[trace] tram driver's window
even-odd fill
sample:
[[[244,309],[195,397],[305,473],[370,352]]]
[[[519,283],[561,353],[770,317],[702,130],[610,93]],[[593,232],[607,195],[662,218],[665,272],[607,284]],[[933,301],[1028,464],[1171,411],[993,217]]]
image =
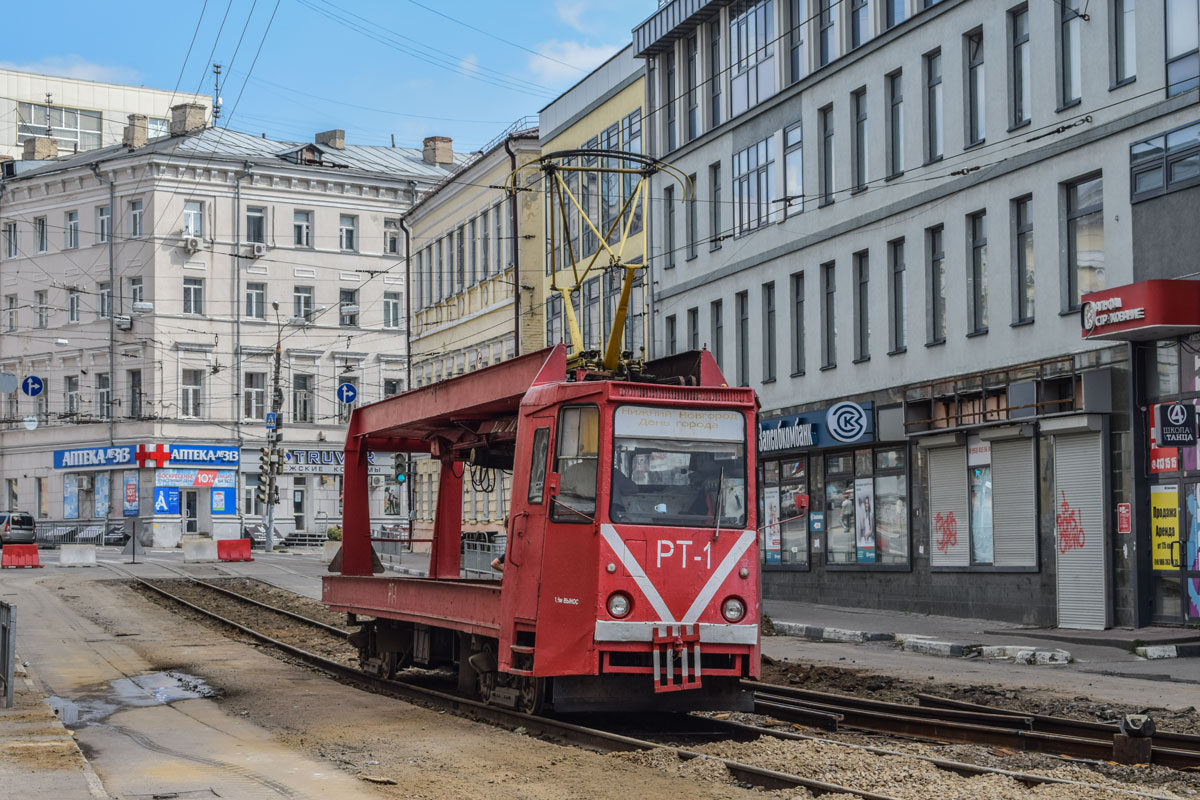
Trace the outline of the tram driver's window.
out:
[[[577,406],[562,409],[559,419],[558,440],[555,457],[555,471],[560,476],[559,493],[552,503],[551,518],[559,522],[588,523],[595,517],[598,456],[599,412],[596,406]]]
[[[538,428],[534,433],[528,495],[528,502],[538,504],[543,503],[548,450],[549,428]]]

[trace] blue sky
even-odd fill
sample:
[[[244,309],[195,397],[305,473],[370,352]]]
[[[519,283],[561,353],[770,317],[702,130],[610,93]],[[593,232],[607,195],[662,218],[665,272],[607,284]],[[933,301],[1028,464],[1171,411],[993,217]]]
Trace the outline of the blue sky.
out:
[[[656,0],[461,0],[282,0],[263,40],[276,0],[176,0],[155,5],[114,4],[74,3],[56,7],[54,24],[47,24],[45,8],[35,3],[13,4],[5,11],[6,27],[23,35],[7,37],[0,67],[173,90],[212,93],[211,61],[223,64],[224,120],[231,128],[280,139],[309,140],[316,131],[343,127],[351,144],[388,144],[393,134],[399,146],[418,146],[426,135],[448,135],[455,139],[455,150],[475,150],[519,117],[533,114],[630,40],[630,29],[656,9]]]

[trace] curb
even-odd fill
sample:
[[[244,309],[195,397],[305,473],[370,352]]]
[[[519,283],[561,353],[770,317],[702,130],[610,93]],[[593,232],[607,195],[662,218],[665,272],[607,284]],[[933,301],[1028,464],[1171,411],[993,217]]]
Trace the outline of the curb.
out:
[[[877,642],[891,642],[896,640],[896,635],[889,633],[858,631],[807,625],[799,623],[773,621],[773,625],[776,632],[783,635],[820,641],[848,643]]]
[[[1200,657],[1200,644],[1181,644],[1179,645],[1157,645],[1138,647],[1134,649],[1134,654],[1143,658],[1151,660],[1174,658],[1193,658]]]
[[[832,643],[855,643],[884,642],[897,644],[904,652],[948,658],[964,658],[979,657],[991,659],[1011,659],[1016,663],[1031,665],[1059,665],[1073,663],[1071,652],[1059,649],[1048,649],[1011,645],[986,646],[979,643],[941,641],[925,635],[860,631],[809,625],[795,622],[773,621],[775,632],[780,635]],[[1141,649],[1155,650],[1196,648],[1195,655],[1200,656],[1200,645],[1173,646]],[[1172,655],[1147,656],[1147,658],[1177,657]]]

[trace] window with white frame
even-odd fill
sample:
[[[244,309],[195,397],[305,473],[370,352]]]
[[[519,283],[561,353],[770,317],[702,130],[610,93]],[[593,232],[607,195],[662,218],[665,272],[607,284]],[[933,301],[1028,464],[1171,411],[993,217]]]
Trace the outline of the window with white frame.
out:
[[[358,291],[351,289],[341,289],[339,293],[339,324],[343,327],[357,327],[359,318]]]
[[[339,249],[346,251],[355,251],[357,242],[356,238],[358,217],[350,215],[340,215],[339,220]]]
[[[129,234],[131,238],[137,238],[143,235],[143,200],[132,200],[129,205]]]
[[[47,290],[40,290],[35,292],[35,325],[39,328],[44,328],[48,327],[49,317],[48,294]]]
[[[71,288],[68,292],[68,322],[80,322],[81,292],[75,288]]]
[[[78,414],[80,409],[79,382],[79,378],[76,374],[64,377],[64,390],[66,410],[67,414]]]
[[[385,328],[400,328],[402,316],[402,301],[401,294],[397,292],[385,292],[383,299],[383,315],[384,319],[383,323]]]
[[[384,219],[384,253],[390,255],[398,255],[400,234],[399,221],[395,219]]]
[[[182,369],[180,415],[186,418],[201,418],[203,409],[203,396],[204,370],[200,369]]]
[[[4,233],[5,255],[8,258],[16,258],[18,253],[18,244],[17,223],[13,222],[9,222],[4,224]]]
[[[47,221],[45,217],[39,217],[34,219],[34,224],[36,244],[36,253],[47,253],[48,243],[48,232]]]
[[[245,296],[245,317],[253,319],[265,319],[265,300],[266,284],[257,282],[248,282],[246,285]]]
[[[266,372],[245,372],[243,378],[244,386],[243,390],[244,400],[244,418],[254,420],[261,420],[265,418],[266,398]]]
[[[293,217],[294,239],[294,246],[308,248],[312,247],[312,211],[294,211]]]
[[[479,248],[480,270],[481,279],[489,276],[491,271],[490,263],[489,240],[489,216],[486,210],[479,215]]]
[[[111,282],[100,282],[97,287],[97,291],[99,302],[99,316],[105,319],[113,314],[113,294]]]
[[[138,304],[144,302],[144,289],[143,278],[139,277],[132,277],[129,282],[130,284],[130,301],[131,305],[130,310],[132,312],[134,304]]]
[[[14,294],[5,296],[5,327],[6,331],[15,331],[17,327],[18,311],[18,296]]]
[[[145,400],[142,379],[142,372],[139,368],[138,370],[129,370],[127,374],[128,379],[129,401],[128,417],[131,419],[140,419],[143,415],[144,402]]]
[[[189,314],[204,315],[204,280],[199,278],[185,278],[183,282],[183,314]]]
[[[292,418],[295,423],[313,423],[313,391],[314,383],[313,376],[309,374],[294,374],[292,380]]]
[[[313,287],[309,286],[294,286],[293,291],[293,317],[298,320],[303,321],[312,321],[314,310],[313,298],[314,298]]]
[[[96,415],[103,419],[107,419],[111,417],[112,409],[112,396],[111,375],[108,373],[99,373],[96,377]]]
[[[65,214],[64,244],[66,249],[75,249],[79,247],[79,217],[77,211],[70,211]]]
[[[60,156],[79,151],[99,148],[102,143],[101,134],[104,116],[98,111],[26,102],[17,102],[17,144],[22,145],[27,139],[46,136],[48,127],[58,146]]]
[[[736,216],[734,229],[739,236],[775,221],[774,135],[733,155],[733,198]]]
[[[203,237],[204,233],[204,205],[202,201],[185,201],[183,216],[183,235],[188,236]]]
[[[266,209],[262,207],[248,207],[246,211],[246,241],[252,243],[266,244]]]
[[[112,234],[112,211],[111,206],[105,205],[97,208],[97,243],[107,243]]]

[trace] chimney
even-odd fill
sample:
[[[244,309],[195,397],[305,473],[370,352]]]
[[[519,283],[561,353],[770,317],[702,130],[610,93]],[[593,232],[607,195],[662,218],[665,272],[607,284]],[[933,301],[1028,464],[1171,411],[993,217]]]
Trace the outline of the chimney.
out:
[[[136,149],[144,146],[148,139],[148,128],[146,115],[138,114],[128,114],[128,123],[124,130],[122,144],[130,149]]]
[[[24,142],[23,160],[30,161],[41,161],[55,159],[58,155],[57,140],[49,137],[31,137]]]
[[[169,130],[170,136],[181,136],[207,128],[206,116],[207,112],[205,105],[192,103],[177,104],[171,107],[171,116]]]
[[[339,150],[345,150],[345,131],[341,129],[336,129],[318,133],[314,136],[316,145],[324,145]]]
[[[432,165],[448,167],[453,164],[452,138],[448,137],[435,136],[425,138],[423,144],[423,160]]]

